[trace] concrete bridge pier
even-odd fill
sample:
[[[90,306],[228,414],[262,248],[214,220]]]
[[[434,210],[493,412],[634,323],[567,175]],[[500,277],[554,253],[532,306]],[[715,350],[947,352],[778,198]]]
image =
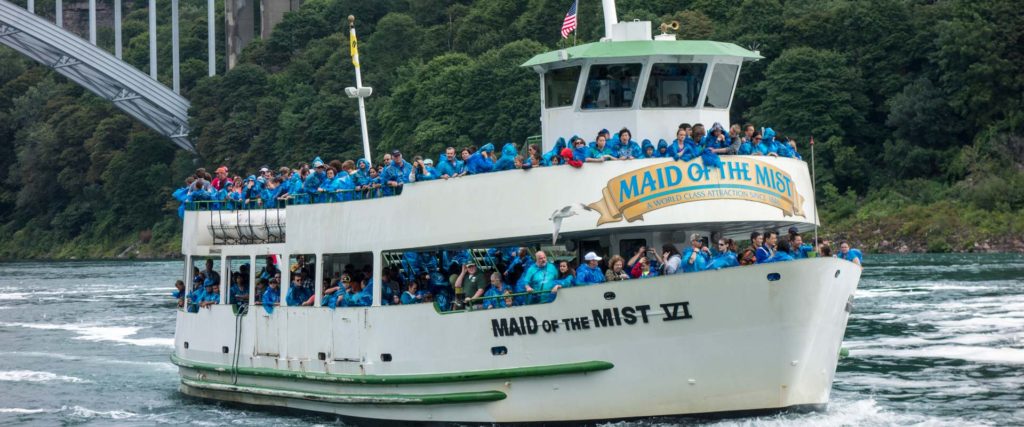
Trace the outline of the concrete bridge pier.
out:
[[[303,0],[225,0],[225,22],[227,58],[227,68],[232,70],[237,64],[241,53],[256,34],[256,21],[257,5],[260,18],[260,38],[267,39],[274,27],[283,20],[286,13],[298,10]]]

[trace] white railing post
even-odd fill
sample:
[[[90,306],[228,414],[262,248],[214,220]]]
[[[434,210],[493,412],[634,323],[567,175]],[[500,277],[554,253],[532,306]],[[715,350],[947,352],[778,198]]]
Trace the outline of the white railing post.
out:
[[[157,54],[156,47],[157,49],[156,34],[157,29],[156,20],[156,0],[149,0],[149,34],[150,72],[150,77],[156,80],[158,79],[157,68]]]
[[[180,80],[179,47],[179,0],[171,0],[172,40],[172,89],[176,94],[180,94]]]

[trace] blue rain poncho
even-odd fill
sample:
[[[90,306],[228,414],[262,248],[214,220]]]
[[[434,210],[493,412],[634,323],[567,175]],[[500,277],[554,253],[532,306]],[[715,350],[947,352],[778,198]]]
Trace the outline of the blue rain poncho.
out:
[[[448,161],[445,153],[442,153],[439,158],[436,169],[439,176],[447,175],[450,177],[456,176],[464,172],[464,163],[458,159],[457,154],[452,161]]]
[[[795,259],[804,259],[809,257],[808,253],[814,250],[813,246],[809,244],[804,244],[790,251],[790,255]]]
[[[706,269],[709,270],[718,270],[724,268],[734,267],[739,265],[737,255],[731,251],[726,251],[718,254],[709,262]]]
[[[494,166],[494,171],[501,171],[515,169],[515,158],[517,155],[515,144],[511,143],[506,143],[502,149],[501,157],[497,161]]]
[[[286,299],[288,306],[300,306],[313,295],[313,290],[307,286],[290,286]]]
[[[553,286],[553,282],[557,279],[558,271],[556,267],[551,263],[547,263],[543,268],[535,264],[529,267],[521,277],[517,284],[516,293],[522,293],[527,291],[527,285],[533,290],[537,291],[545,289],[551,289]],[[518,296],[515,300],[517,305],[524,305],[528,300],[523,296]]]
[[[493,144],[486,144],[468,158],[466,162],[466,169],[469,174],[478,174],[490,172],[494,170],[494,161],[489,158],[489,156],[484,156],[484,153],[489,153],[493,152],[494,148]]]
[[[424,164],[422,169],[417,168],[415,171],[415,181],[426,181],[435,180],[441,177],[438,172],[433,166]]]
[[[845,255],[841,253],[837,254],[838,258],[853,262],[854,258],[860,261],[863,266],[863,256],[860,250],[853,248],[851,248]]]
[[[274,309],[274,305],[280,303],[280,288],[268,287],[264,292],[262,298],[262,304],[264,309],[266,313],[271,314]]]
[[[657,153],[652,142],[648,139],[644,139],[641,146],[641,155],[636,158],[655,158]]]
[[[383,193],[386,196],[401,194],[401,186],[397,187],[392,187],[389,182],[395,182],[400,184],[409,183],[410,179],[413,174],[413,169],[410,163],[403,160],[400,166],[396,161],[392,161],[391,164],[384,168],[379,178],[382,183]]]
[[[220,294],[217,289],[215,285],[210,285],[208,284],[205,286],[206,290],[202,296],[200,302],[209,302],[215,304],[220,304]]]
[[[686,138],[680,154],[678,160],[685,161],[689,161],[700,156],[703,150],[700,149],[693,139],[689,138]]]
[[[720,157],[717,153],[712,152],[710,148],[705,148],[701,155],[701,159],[704,166],[707,167],[722,168],[722,163]]]
[[[413,294],[408,291],[406,291],[401,294],[400,301],[402,305],[414,304],[422,302],[422,300],[417,298],[417,295]]]
[[[229,301],[234,304],[248,304],[248,292],[241,287],[237,284],[233,284],[229,289]]]
[[[669,152],[668,144],[666,140],[660,139],[657,146],[657,150],[655,154],[655,157],[659,158],[674,157],[676,154]]]
[[[370,184],[371,178],[369,173],[370,165],[368,161],[364,158],[357,159],[357,171],[353,176],[354,182],[357,187],[362,187]]]
[[[176,190],[172,193],[172,197],[180,202],[178,209],[178,214],[179,218],[184,218],[185,207],[188,200],[189,192],[188,187],[181,187]]]
[[[483,295],[485,298],[482,303],[484,309],[502,308],[506,308],[507,304],[504,297],[502,297],[505,293],[507,291],[511,292],[511,289],[503,283],[498,286],[489,286],[487,290]]]
[[[566,142],[564,138],[560,137],[556,141],[553,148],[547,152],[543,154],[541,162],[543,166],[552,166],[552,159],[557,156],[559,156],[562,149],[566,148]]]
[[[755,149],[753,143],[749,140],[744,139],[739,148],[737,154],[744,155],[750,155],[754,153]]]
[[[334,189],[339,192],[335,196],[335,200],[342,201],[354,200],[354,192],[356,185],[354,176],[345,171],[340,171],[336,177],[336,183]]]
[[[555,286],[559,286],[562,288],[568,288],[576,285],[576,279],[574,275],[570,273],[564,277],[553,280],[547,288],[542,290],[548,291],[552,290]],[[540,295],[540,303],[548,303],[552,302],[556,299],[557,295],[549,292]]]
[[[695,251],[695,250],[691,245],[683,254],[680,269],[682,272],[687,273],[703,271],[707,269],[708,259],[707,255],[701,251],[696,250],[697,255],[693,263],[688,262]]]
[[[782,251],[778,251],[764,262],[767,263],[782,262],[787,261],[791,261],[795,259],[788,253]]]
[[[613,158],[617,158],[616,154],[609,145],[607,142],[603,148],[600,148],[595,144],[590,145],[587,151],[586,158],[598,159]]]
[[[763,246],[757,248],[755,254],[757,263],[762,263],[767,261],[770,257],[774,255],[774,251],[766,245],[761,245]]]
[[[601,283],[605,281],[605,276],[602,272],[599,266],[591,268],[588,264],[584,263],[579,266],[576,271],[576,285],[579,286]]]
[[[618,141],[618,145],[615,151],[616,157],[622,159],[629,159],[640,158],[642,154],[640,147],[640,145],[635,142],[631,140],[626,143],[622,143],[622,141]]]
[[[758,144],[756,148],[760,151],[762,155],[768,155],[773,153],[778,155],[778,143],[775,139],[776,133],[772,128],[766,128],[762,137],[762,140],[760,144]]]

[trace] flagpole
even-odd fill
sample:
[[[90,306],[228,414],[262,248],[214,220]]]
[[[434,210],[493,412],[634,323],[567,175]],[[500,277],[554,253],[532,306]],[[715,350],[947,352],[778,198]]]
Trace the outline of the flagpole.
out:
[[[817,251],[819,243],[818,238],[818,225],[820,221],[820,217],[817,210],[818,202],[817,204],[816,183],[815,166],[814,145],[813,134],[810,138],[811,153],[812,161],[812,193],[815,198],[815,218],[814,241],[815,251]]]
[[[369,95],[368,90],[365,94],[362,90],[361,74],[358,51],[356,33],[354,26],[354,15],[349,15],[348,19],[350,27],[350,51],[355,71],[356,83],[355,93],[358,100],[364,156],[371,167],[372,165],[372,159],[370,150],[364,101],[364,97]]]

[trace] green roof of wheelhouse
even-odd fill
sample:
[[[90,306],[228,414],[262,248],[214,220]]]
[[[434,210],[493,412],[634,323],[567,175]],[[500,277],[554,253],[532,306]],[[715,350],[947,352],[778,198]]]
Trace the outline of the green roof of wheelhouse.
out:
[[[562,59],[559,54],[560,50],[550,51],[536,55],[522,65],[526,67],[578,59],[628,57],[662,55],[724,56],[739,57],[754,60],[763,58],[756,53],[731,43],[702,40],[640,40],[638,41],[610,41],[589,43],[564,49],[567,54],[567,59]]]

